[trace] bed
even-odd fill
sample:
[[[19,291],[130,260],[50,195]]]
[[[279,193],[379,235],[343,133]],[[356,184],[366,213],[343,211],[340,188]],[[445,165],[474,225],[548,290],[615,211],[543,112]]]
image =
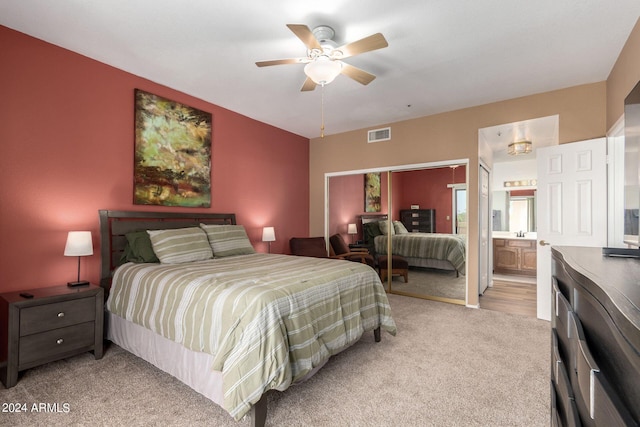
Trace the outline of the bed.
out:
[[[248,414],[254,425],[263,425],[266,418],[266,399],[262,397],[270,390],[283,390],[310,377],[326,363],[329,358],[358,341],[365,331],[374,331],[376,341],[380,341],[380,329],[395,335],[396,329],[382,284],[374,270],[365,264],[339,260],[256,253],[250,245],[243,227],[237,225],[233,214],[193,214],[113,211],[101,210],[99,214],[101,227],[102,285],[109,295],[106,305],[108,339],[177,378],[225,409],[236,421]],[[202,237],[203,232],[214,257],[207,257]],[[155,255],[161,262],[149,262]]]
[[[457,275],[465,274],[466,260],[466,236],[462,235],[437,233],[422,233],[408,232],[400,221],[392,221],[393,230],[391,234],[391,254],[404,257],[410,266],[432,268],[455,271]],[[362,215],[361,220],[364,240],[365,244],[371,248],[377,256],[386,255],[388,251],[389,227],[387,215]]]

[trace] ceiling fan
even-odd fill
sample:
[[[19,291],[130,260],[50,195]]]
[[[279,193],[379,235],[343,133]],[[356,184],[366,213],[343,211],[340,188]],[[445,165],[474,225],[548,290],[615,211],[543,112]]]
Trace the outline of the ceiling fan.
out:
[[[310,91],[315,89],[316,85],[324,86],[334,80],[339,74],[343,74],[362,84],[366,85],[375,79],[374,75],[344,62],[342,60],[359,54],[387,47],[388,43],[382,34],[378,33],[338,47],[332,39],[335,33],[331,27],[322,25],[311,30],[305,25],[297,24],[287,24],[287,26],[307,47],[307,57],[263,61],[255,62],[258,67],[286,64],[306,64],[304,70],[307,77],[301,89],[303,91]]]

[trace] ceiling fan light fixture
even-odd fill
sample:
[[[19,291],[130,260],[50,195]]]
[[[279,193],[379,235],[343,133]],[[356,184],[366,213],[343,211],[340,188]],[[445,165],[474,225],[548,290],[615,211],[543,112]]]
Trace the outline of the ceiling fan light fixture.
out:
[[[509,155],[514,155],[527,154],[532,151],[532,142],[527,140],[523,140],[521,141],[513,142],[508,145],[508,149],[507,151]]]
[[[341,72],[342,66],[341,62],[332,60],[325,56],[320,56],[313,61],[307,64],[304,68],[305,74],[315,83],[322,86],[332,82]]]

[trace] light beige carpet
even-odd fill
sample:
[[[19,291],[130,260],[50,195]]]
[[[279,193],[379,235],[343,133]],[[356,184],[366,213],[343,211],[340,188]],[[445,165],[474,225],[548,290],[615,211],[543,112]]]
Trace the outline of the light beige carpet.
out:
[[[404,278],[400,276],[394,276],[391,285],[393,290],[403,292],[420,295],[461,300],[464,303],[466,296],[466,277],[462,274],[457,277],[455,272],[446,270],[415,267],[410,267],[408,274],[408,282],[404,283]]]
[[[331,359],[327,365],[309,380],[286,391],[269,393],[267,425],[276,426],[547,426],[549,419],[549,323],[541,320],[396,295],[388,295],[399,332],[395,338],[383,332],[382,342],[375,344],[372,333],[367,333],[357,344]],[[247,420],[236,422],[224,411],[178,381],[118,347],[111,345],[102,360],[95,361],[90,353],[25,371],[15,388],[0,390],[0,402],[26,405],[27,413],[0,413],[0,425],[41,426],[75,425],[134,426],[158,425],[175,426],[246,426]],[[59,404],[60,412],[31,412],[34,403]]]

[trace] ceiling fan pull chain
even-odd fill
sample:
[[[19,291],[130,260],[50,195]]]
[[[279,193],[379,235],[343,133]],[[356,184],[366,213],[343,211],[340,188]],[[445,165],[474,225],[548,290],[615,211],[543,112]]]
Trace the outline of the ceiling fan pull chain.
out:
[[[321,87],[321,138],[325,137],[324,136],[324,84],[322,84]]]

